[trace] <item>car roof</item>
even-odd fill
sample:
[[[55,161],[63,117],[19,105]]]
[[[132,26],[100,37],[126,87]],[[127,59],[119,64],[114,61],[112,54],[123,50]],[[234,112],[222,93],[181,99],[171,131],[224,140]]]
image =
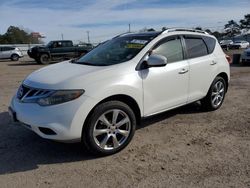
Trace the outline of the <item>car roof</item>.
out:
[[[120,36],[122,37],[123,36],[133,37],[140,36],[155,37],[162,33],[163,32],[157,31],[148,31],[150,32],[145,32],[131,33],[127,33],[119,35]]]
[[[186,34],[190,34],[203,35],[212,36],[210,35],[205,31],[193,29],[185,28],[168,28],[170,29],[166,29],[162,31],[152,31],[146,32],[130,33],[125,33],[117,36],[114,38],[124,36],[140,36],[157,37],[159,35],[169,33]]]
[[[73,42],[70,40],[53,40],[50,42]]]

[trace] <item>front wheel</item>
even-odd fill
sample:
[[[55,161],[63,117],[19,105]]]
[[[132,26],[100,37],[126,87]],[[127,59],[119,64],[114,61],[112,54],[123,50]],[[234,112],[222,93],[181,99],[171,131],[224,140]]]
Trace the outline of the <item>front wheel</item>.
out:
[[[219,109],[221,106],[224,100],[226,91],[226,84],[225,80],[221,77],[217,76],[211,85],[206,97],[200,101],[204,109],[206,110],[210,110],[210,111]]]
[[[44,65],[49,64],[50,60],[50,59],[48,54],[41,54],[39,58],[39,63],[44,64]]]
[[[103,155],[108,155],[116,153],[126,147],[132,139],[135,131],[136,125],[136,120],[135,115],[129,106],[122,102],[118,101],[108,101],[97,106],[93,111],[90,117],[87,121],[83,129],[82,136],[82,140],[86,147],[92,152],[96,154]]]
[[[13,54],[11,57],[11,60],[14,61],[18,61],[19,60],[19,56],[17,54]]]

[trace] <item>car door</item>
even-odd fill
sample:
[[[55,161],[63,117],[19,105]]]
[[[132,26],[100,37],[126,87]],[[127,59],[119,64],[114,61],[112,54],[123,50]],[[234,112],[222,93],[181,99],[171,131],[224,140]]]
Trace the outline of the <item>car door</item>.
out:
[[[153,49],[152,53],[162,55],[166,57],[168,62],[166,66],[162,67],[152,67],[141,71],[143,81],[143,85],[144,107],[144,115],[146,116],[166,110],[184,104],[186,104],[188,95],[188,89],[189,69],[187,60],[185,60],[183,50],[182,42],[179,36],[169,37],[159,42]]]
[[[56,57],[60,57],[62,54],[62,50],[61,52],[62,48],[62,42],[58,41],[54,41],[50,49],[50,52],[51,56]]]
[[[216,43],[215,39],[214,39],[210,37],[191,35],[184,36],[186,50],[189,66],[190,73],[189,78],[189,93],[188,102],[190,102],[198,100],[206,96],[208,90],[212,82],[216,75],[218,66],[216,59],[213,53],[212,53],[214,49]]]
[[[75,47],[73,46],[71,41],[63,41],[62,44],[62,52],[64,55],[64,57],[70,58],[75,57],[75,52],[76,54],[75,50]]]

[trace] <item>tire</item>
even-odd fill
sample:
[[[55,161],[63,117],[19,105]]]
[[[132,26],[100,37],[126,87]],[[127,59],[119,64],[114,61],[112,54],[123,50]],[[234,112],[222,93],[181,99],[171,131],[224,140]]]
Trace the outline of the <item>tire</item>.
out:
[[[39,64],[43,64],[41,63],[39,58],[35,58],[36,63]]]
[[[130,107],[124,103],[119,101],[108,101],[97,106],[92,112],[90,116],[86,122],[83,128],[82,135],[82,141],[85,146],[91,153],[103,156],[106,155],[110,155],[118,152],[123,149],[129,144],[133,137],[135,132],[136,126],[136,118],[134,113]]]
[[[39,58],[39,63],[42,64],[46,65],[50,63],[50,59],[48,54],[41,54]]]
[[[11,60],[14,61],[18,61],[19,59],[19,55],[15,54],[12,54],[11,56]]]
[[[214,80],[210,87],[210,88],[205,98],[202,99],[201,102],[203,109],[207,111],[212,111],[216,110],[220,108],[224,100],[226,91],[227,90],[226,86],[226,82],[225,81],[222,77],[218,76],[214,79]]]

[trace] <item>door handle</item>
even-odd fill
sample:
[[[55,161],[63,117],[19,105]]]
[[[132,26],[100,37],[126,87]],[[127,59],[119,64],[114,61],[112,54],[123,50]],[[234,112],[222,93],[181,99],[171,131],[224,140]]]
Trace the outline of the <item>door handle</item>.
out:
[[[184,69],[184,68],[178,73],[180,74],[184,74],[188,72],[188,69]]]
[[[218,63],[217,62],[213,60],[210,64],[210,65],[214,65]]]

